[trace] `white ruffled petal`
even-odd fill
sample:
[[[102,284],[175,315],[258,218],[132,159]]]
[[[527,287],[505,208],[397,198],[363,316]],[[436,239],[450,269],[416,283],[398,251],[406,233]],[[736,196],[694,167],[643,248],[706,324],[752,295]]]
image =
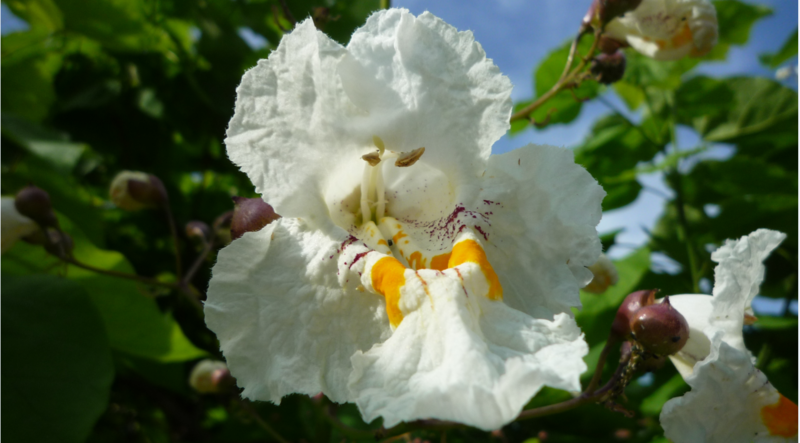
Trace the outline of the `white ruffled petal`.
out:
[[[580,375],[586,368],[582,358],[589,351],[574,320],[565,314],[558,314],[554,321],[535,319],[506,305],[502,301],[489,299],[492,290],[481,268],[474,263],[467,263],[442,271],[405,269],[398,306],[402,314],[402,321],[389,339],[365,352],[357,352],[352,358],[354,372],[350,379],[350,387],[356,396],[356,402],[366,422],[383,415],[385,427],[413,419],[432,418],[461,422],[487,430],[498,429],[514,419],[533,395],[545,385],[572,391],[580,391]],[[372,253],[366,260],[363,282],[371,291],[370,273],[382,254]]]
[[[279,403],[282,396],[294,393],[315,394],[322,392],[336,402],[352,401],[346,386],[351,370],[350,358],[358,349],[368,349],[388,336],[390,332],[383,301],[376,296],[355,290],[359,283],[356,278],[340,286],[337,280],[339,252],[347,238],[339,239],[332,238],[296,219],[281,218],[260,231],[246,234],[221,251],[211,280],[205,305],[206,324],[216,333],[232,374],[244,390],[243,395],[248,398]]]
[[[687,380],[693,389],[682,397],[671,399],[663,407],[660,418],[666,437],[675,443],[703,442],[712,443],[782,442],[797,441],[796,432],[797,409],[794,405],[795,434],[794,438],[771,434],[770,428],[763,412],[765,408],[792,408],[781,401],[781,396],[769,382],[764,374],[753,366],[748,354],[727,345],[720,336],[716,337],[710,358],[696,367],[693,376]],[[785,411],[775,411],[787,419]]]
[[[744,345],[742,331],[745,315],[753,315],[750,306],[764,277],[763,262],[785,237],[782,233],[761,229],[736,241],[729,241],[711,255],[716,262],[714,295],[679,295],[670,297],[671,305],[685,316],[690,327],[690,337],[685,348],[670,358],[693,390],[682,397],[672,399],[664,405],[660,419],[667,438],[676,443],[689,442],[770,442],[797,441],[797,406],[782,396],[768,381],[765,375],[754,366],[754,359]]]
[[[593,274],[586,267],[595,263],[601,252],[601,245],[595,228],[601,218],[601,202],[606,193],[583,167],[575,164],[571,150],[549,146],[529,145],[508,153],[492,156],[484,177],[483,189],[479,197],[491,225],[485,244],[488,259],[496,268],[504,270],[499,274],[505,293],[505,302],[510,306],[538,318],[550,318],[560,312],[570,313],[570,307],[580,307],[579,289],[591,281]]]

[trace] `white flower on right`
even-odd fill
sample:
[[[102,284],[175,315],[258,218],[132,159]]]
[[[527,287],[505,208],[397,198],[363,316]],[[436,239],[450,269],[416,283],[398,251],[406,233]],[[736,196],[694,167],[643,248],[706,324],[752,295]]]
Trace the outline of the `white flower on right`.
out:
[[[639,52],[657,60],[676,60],[688,56],[698,57],[707,54],[717,43],[718,27],[715,7],[707,0],[643,0],[637,8],[609,22],[605,29],[605,34],[610,37],[627,43]]]
[[[744,345],[742,327],[754,320],[751,302],[758,293],[765,271],[762,261],[787,237],[783,233],[762,229],[736,241],[727,240],[726,244],[712,254],[712,259],[720,264],[715,268],[715,285],[712,296],[695,294],[670,296],[670,302],[686,319],[690,327],[690,338],[681,351],[670,357],[676,367],[692,390],[684,396],[670,400],[663,407],[660,418],[666,437],[675,443],[692,442],[796,442],[798,433],[798,408],[771,385],[764,374],[755,367],[753,356]]]
[[[2,197],[1,215],[2,221],[1,225],[2,227],[0,242],[2,254],[9,249],[19,240],[23,237],[36,232],[39,228],[37,224],[32,220],[20,214],[15,207],[15,201],[14,197]]]

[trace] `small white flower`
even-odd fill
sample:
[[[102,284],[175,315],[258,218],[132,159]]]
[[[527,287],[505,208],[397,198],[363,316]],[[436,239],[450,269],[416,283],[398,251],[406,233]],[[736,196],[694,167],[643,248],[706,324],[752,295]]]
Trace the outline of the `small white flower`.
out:
[[[251,178],[257,190],[283,217],[257,232],[248,232],[220,252],[209,288],[205,312],[208,326],[216,333],[229,366],[247,398],[277,402],[290,393],[325,394],[335,402],[356,402],[366,421],[383,415],[385,427],[422,417],[452,420],[491,430],[510,422],[544,385],[578,392],[587,347],[569,309],[579,305],[579,289],[593,277],[585,267],[595,262],[601,247],[596,232],[604,192],[566,149],[534,145],[490,158],[491,145],[509,129],[511,83],[487,57],[470,32],[460,32],[428,12],[414,18],[407,10],[375,12],[344,48],[315,29],[311,19],[299,24],[267,59],[246,73],[237,91],[236,109],[225,140],[229,156]]]
[[[669,297],[672,306],[684,315],[690,327],[690,337],[683,349],[670,358],[692,390],[684,396],[670,400],[663,407],[660,419],[667,438],[676,443],[691,442],[772,442],[797,441],[798,423],[798,407],[778,392],[769,382],[764,374],[754,366],[754,358],[744,345],[742,327],[754,320],[751,302],[757,294],[765,272],[762,262],[786,237],[784,233],[761,229],[737,241],[729,241],[711,255],[713,260],[719,263],[715,270],[715,286],[712,295],[678,295]]]
[[[617,270],[613,263],[605,254],[601,254],[597,261],[587,268],[593,273],[593,279],[584,289],[585,291],[598,294],[604,293],[609,287],[614,285],[618,282],[619,278]]]
[[[22,215],[16,210],[14,197],[2,197],[1,202],[0,225],[1,227],[0,246],[2,254],[9,249],[19,240],[23,237],[36,232],[39,228],[37,224],[32,220]]]
[[[717,44],[718,28],[715,7],[707,0],[643,0],[637,8],[608,23],[604,31],[608,36],[627,43],[639,52],[658,60],[676,60],[688,56],[701,56],[706,54]]]

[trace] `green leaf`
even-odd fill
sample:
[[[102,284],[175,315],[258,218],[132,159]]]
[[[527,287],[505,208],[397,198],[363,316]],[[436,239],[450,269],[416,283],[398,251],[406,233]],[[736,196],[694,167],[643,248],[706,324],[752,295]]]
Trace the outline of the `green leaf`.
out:
[[[772,69],[775,69],[794,56],[797,56],[798,52],[798,30],[796,29],[793,34],[789,37],[780,49],[774,53],[764,53],[759,56],[759,60],[765,65]]]
[[[797,145],[798,93],[770,79],[747,77],[737,77],[724,80],[734,94],[734,103],[722,117],[710,121],[702,128],[704,139],[709,141],[742,144],[768,144],[780,146]]]
[[[71,171],[87,148],[85,144],[69,142],[66,134],[58,132],[8,113],[3,113],[1,119],[2,134],[24,147],[30,152],[50,163],[54,167],[66,173]]]
[[[59,30],[63,27],[63,21],[61,12],[52,0],[6,0],[4,2],[15,15],[24,20],[29,24],[31,28],[40,28],[49,32],[53,32]]]
[[[787,329],[796,329],[798,326],[798,317],[785,317],[763,316],[758,316],[758,320],[754,326],[758,329],[780,330]]]
[[[640,407],[641,412],[646,415],[653,416],[658,416],[660,413],[664,404],[670,399],[681,395],[689,390],[688,386],[684,381],[680,374],[675,374],[669,381],[662,385],[654,392],[643,400]]]
[[[644,91],[639,86],[623,81],[619,81],[613,84],[613,87],[616,93],[627,106],[631,110],[636,110],[644,102],[645,96]]]
[[[80,285],[54,276],[41,276],[17,277],[2,275],[2,357],[4,362],[2,376],[3,437],[8,441],[29,442],[83,442],[106,407],[113,378],[113,367],[110,350],[102,321],[88,296]]]
[[[697,76],[683,83],[675,94],[675,105],[678,122],[684,124],[693,126],[701,134],[707,132],[707,127],[720,119],[735,105],[735,94],[727,82],[703,76]]]
[[[653,143],[644,129],[636,126],[620,115],[611,115],[598,120],[586,142],[575,150],[576,163],[585,167],[608,193],[603,202],[603,210],[609,210],[624,206],[635,200],[642,188],[635,178],[635,169],[638,163],[650,160],[659,150],[659,145]]]
[[[104,275],[76,267],[63,265],[55,258],[46,254],[40,247],[19,243],[3,256],[3,271],[19,275],[40,272],[64,273],[69,279],[78,283],[86,290],[101,316],[106,328],[110,345],[115,350],[135,356],[163,362],[187,361],[205,356],[205,352],[195,347],[186,337],[170,314],[160,312],[148,287],[137,282]],[[75,244],[74,256],[80,261],[101,269],[135,274],[129,262],[118,252],[102,250],[93,245],[77,227],[71,225],[68,220],[61,218],[62,228],[72,236]]]
[[[62,55],[55,53],[43,53],[33,56],[27,57],[14,63],[6,63],[5,58],[1,68],[3,93],[0,102],[3,113],[10,112],[33,121],[42,121],[48,114],[51,106],[55,101],[56,97],[52,79],[61,67]]]
[[[740,45],[746,44],[749,39],[750,31],[753,25],[762,18],[772,14],[772,10],[768,7],[761,5],[757,5],[746,3],[736,0],[718,0],[713,2],[717,12],[717,16],[719,33],[719,42],[723,44]]]

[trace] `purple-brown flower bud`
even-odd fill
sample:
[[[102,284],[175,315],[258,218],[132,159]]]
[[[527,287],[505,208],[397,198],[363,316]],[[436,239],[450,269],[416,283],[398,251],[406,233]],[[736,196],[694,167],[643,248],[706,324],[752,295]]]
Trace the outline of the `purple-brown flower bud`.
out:
[[[123,210],[134,211],[150,207],[157,207],[166,204],[168,200],[168,196],[162,181],[153,175],[142,172],[134,171],[121,171],[112,181],[109,192],[110,198],[115,205]]]
[[[634,10],[638,7],[642,0],[594,0],[591,5],[582,22],[587,25],[603,26],[610,21],[625,14],[626,12]]]
[[[590,71],[596,77],[597,81],[603,84],[610,84],[618,81],[622,79],[625,73],[626,61],[625,55],[622,52],[618,51],[612,54],[601,53],[592,60]]]
[[[598,48],[602,53],[609,54],[614,54],[619,50],[630,46],[626,41],[621,41],[613,38],[604,34],[600,36],[598,44]]]
[[[192,370],[190,374],[189,381],[190,386],[199,393],[220,393],[230,391],[236,386],[236,381],[231,375],[229,370],[224,362],[207,359],[199,362]]]
[[[193,240],[198,240],[204,243],[208,241],[211,237],[211,230],[207,224],[201,221],[191,221],[186,224],[185,230],[187,237]]]
[[[247,198],[235,196],[233,198],[235,206],[231,222],[231,233],[232,239],[238,239],[246,232],[253,232],[258,231],[273,221],[279,219],[280,215],[276,214],[273,208],[260,198]]]
[[[74,246],[74,241],[68,234],[54,229],[48,229],[46,233],[46,240],[43,246],[46,251],[51,254],[64,259],[71,256]]]
[[[689,326],[683,315],[672,307],[667,296],[661,303],[648,305],[638,310],[631,320],[630,325],[631,331],[636,341],[648,352],[661,356],[671,355],[682,349],[689,337]]]
[[[59,224],[53,211],[51,201],[48,193],[40,188],[33,186],[27,186],[17,193],[14,203],[16,210],[22,215],[34,221],[42,227],[55,227]]]
[[[659,290],[642,290],[631,293],[627,296],[618,309],[617,313],[611,328],[611,336],[616,339],[621,340],[628,338],[631,332],[630,328],[630,324],[636,313],[643,307],[653,304],[655,301],[655,295]]]

